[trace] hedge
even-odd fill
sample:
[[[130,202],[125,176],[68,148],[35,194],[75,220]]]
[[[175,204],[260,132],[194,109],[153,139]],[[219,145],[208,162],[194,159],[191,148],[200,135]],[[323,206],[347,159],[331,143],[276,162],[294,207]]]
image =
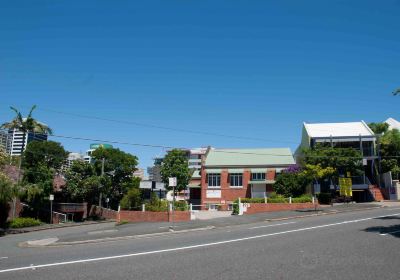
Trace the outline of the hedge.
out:
[[[9,224],[9,227],[12,228],[20,228],[38,226],[42,224],[42,222],[41,221],[33,218],[16,218],[12,220],[11,220]]]

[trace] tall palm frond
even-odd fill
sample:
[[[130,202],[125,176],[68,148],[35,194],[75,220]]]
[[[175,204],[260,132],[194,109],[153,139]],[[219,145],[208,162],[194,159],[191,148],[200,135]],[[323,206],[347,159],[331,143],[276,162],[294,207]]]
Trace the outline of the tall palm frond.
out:
[[[393,95],[400,95],[400,88],[399,88],[393,92]]]

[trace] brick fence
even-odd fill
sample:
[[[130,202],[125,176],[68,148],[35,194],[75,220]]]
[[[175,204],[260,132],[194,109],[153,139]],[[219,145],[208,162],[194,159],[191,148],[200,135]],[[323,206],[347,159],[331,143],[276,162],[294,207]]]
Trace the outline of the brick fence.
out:
[[[317,204],[309,203],[266,203],[268,204],[260,203],[247,203],[247,210],[243,213],[246,214],[252,214],[266,212],[288,211],[293,210],[310,209],[314,209],[316,205]]]
[[[118,215],[118,211],[113,210],[105,208],[100,208],[99,206],[93,205],[92,205],[90,210],[89,212],[89,216],[96,216],[101,217],[105,219],[116,220]]]
[[[131,222],[172,222],[172,212],[152,212],[148,211],[144,212],[140,211],[128,211],[122,210],[118,212],[117,219],[118,222],[124,221]],[[175,211],[174,214],[173,221],[176,222],[190,221],[191,215],[189,211]]]

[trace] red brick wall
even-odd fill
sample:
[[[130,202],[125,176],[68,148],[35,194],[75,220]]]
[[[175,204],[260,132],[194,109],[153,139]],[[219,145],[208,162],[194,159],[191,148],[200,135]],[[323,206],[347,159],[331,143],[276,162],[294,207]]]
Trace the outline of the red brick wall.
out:
[[[269,180],[275,180],[276,170],[274,169],[268,169],[266,175],[266,179]]]
[[[264,212],[271,212],[286,211],[290,210],[309,209],[313,209],[315,208],[315,204],[309,203],[291,203],[293,204],[285,203],[270,203],[266,204],[260,203],[250,203],[245,214],[252,214]]]
[[[204,168],[202,169],[201,192],[201,204],[212,203],[222,203],[222,204],[234,201],[239,197],[245,198],[243,197],[251,198],[251,187],[249,186],[249,182],[251,179],[251,172],[249,169],[245,169],[243,173],[243,188],[231,188],[229,180],[229,174],[227,169],[222,170],[221,175],[221,198],[207,198],[206,193],[208,188],[207,179],[207,175]],[[266,180],[274,180],[276,175],[276,169],[269,169],[266,173]],[[273,192],[273,188],[272,185],[267,185],[266,192]]]
[[[135,211],[120,211],[118,215],[117,221],[140,222],[165,222],[172,221],[172,213],[166,212],[153,212],[145,211],[147,212]],[[174,222],[190,221],[190,211],[174,211]]]
[[[89,216],[97,216],[101,217],[105,219],[110,219],[114,220],[117,219],[117,215],[118,213],[117,211],[105,208],[101,208],[101,209],[97,206],[96,205],[92,205],[91,210],[90,208]]]

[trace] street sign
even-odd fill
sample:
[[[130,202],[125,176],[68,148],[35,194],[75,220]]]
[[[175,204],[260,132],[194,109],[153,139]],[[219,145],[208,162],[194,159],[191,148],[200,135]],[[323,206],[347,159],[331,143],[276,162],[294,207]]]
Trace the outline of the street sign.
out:
[[[177,185],[177,178],[175,177],[170,177],[169,180],[169,186],[172,187],[176,187]]]
[[[340,195],[347,196],[352,196],[352,179],[350,178],[339,178],[340,194]]]
[[[49,199],[51,201],[55,200],[54,199],[54,195],[50,194]]]

